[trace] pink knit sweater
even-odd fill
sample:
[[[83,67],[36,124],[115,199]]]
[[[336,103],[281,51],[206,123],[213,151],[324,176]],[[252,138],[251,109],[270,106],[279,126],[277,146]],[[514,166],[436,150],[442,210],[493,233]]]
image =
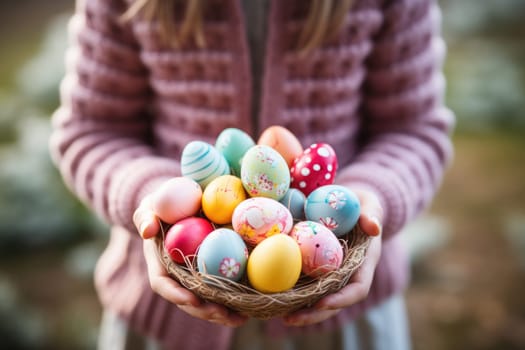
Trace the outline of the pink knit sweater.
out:
[[[119,313],[136,330],[157,337],[165,344],[186,349],[222,349],[228,346],[233,330],[191,318],[153,293],[149,287],[140,238],[132,224],[132,213],[143,196],[168,178],[180,175],[179,158],[183,147],[192,140],[214,141],[216,136],[226,127],[242,128],[256,138],[265,127],[275,124],[283,125],[294,133],[305,146],[323,140],[334,147],[341,165],[336,182],[340,184],[365,187],[377,193],[385,209],[383,250],[369,297],[364,301],[315,326],[288,329],[278,320],[268,321],[267,328],[272,335],[336,326],[355,317],[368,308],[405,287],[408,279],[408,265],[397,234],[404,225],[430,203],[452,154],[449,133],[455,119],[443,104],[444,81],[441,70],[445,49],[440,34],[440,13],[434,0],[358,0],[346,17],[344,28],[339,36],[302,58],[293,50],[309,3],[301,0],[272,1],[269,14],[266,52],[259,113],[251,116],[252,80],[243,12],[239,0],[209,0],[205,13],[204,30],[207,46],[201,50],[191,43],[177,50],[165,46],[159,38],[158,26],[136,19],[124,24],[118,19],[127,6],[124,0],[84,0],[71,21],[72,46],[67,55],[67,74],[61,86],[62,104],[53,117],[54,130],[50,141],[52,156],[70,189],[113,227],[109,244],[95,270],[95,282],[103,306]]]

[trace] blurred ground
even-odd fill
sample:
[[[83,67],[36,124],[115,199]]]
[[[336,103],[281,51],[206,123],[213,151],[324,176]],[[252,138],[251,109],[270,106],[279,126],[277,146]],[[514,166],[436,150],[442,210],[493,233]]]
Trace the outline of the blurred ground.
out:
[[[505,55],[500,40],[494,46],[494,33],[483,33],[490,41],[474,37],[463,38],[456,36],[451,40],[448,71],[452,93],[451,100],[461,120],[477,117],[477,111],[490,111],[474,122],[475,128],[461,128],[454,136],[456,156],[433,206],[404,233],[413,256],[413,282],[407,294],[415,350],[468,349],[525,349],[525,157],[525,140],[523,129],[509,127],[512,120],[523,120],[523,84],[525,72],[517,63],[525,54],[524,46],[511,46],[516,56]],[[53,84],[51,95],[26,92],[39,84],[26,76],[44,77],[62,64],[61,56],[40,55],[40,51],[53,51],[54,41],[42,43],[49,19],[73,8],[71,0],[47,2],[21,0],[15,3],[0,1],[0,43],[2,50],[0,69],[0,176],[0,271],[0,337],[3,349],[93,349],[101,310],[93,290],[92,269],[106,239],[104,227],[87,223],[86,214],[58,184],[57,174],[53,173],[44,147],[49,113],[56,102],[56,92]],[[475,4],[478,14],[492,20],[504,7],[511,14],[510,0],[484,2],[484,8]],[[513,25],[505,42],[517,40],[516,33],[523,33],[523,26]],[[470,1],[443,1],[457,10]],[[22,238],[30,242],[31,234],[35,237],[32,244],[6,245]],[[11,214],[16,206],[30,214],[22,216]],[[55,30],[59,38],[63,31],[63,23],[59,20]],[[20,68],[34,56],[39,56],[21,73]],[[486,127],[495,120],[506,129]],[[38,196],[18,200],[20,192]],[[457,22],[467,12],[455,11]],[[487,4],[501,10],[490,12]],[[17,89],[25,89],[26,95],[22,96]],[[50,187],[60,195],[51,195]],[[17,146],[9,144],[18,139]],[[27,83],[20,85],[20,77]],[[57,83],[46,80],[43,84]]]
[[[413,268],[413,283],[408,293],[408,299],[415,349],[525,349],[525,266],[523,262],[525,255],[525,156],[523,152],[525,139],[522,134],[492,133],[481,135],[462,134],[455,136],[456,158],[430,213],[445,219],[450,234],[445,244],[415,261]],[[423,235],[425,229],[424,225],[417,225]]]

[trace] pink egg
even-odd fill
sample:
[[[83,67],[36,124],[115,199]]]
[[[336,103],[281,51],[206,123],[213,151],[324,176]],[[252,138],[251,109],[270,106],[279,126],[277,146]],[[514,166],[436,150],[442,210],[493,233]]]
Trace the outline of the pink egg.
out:
[[[253,197],[243,201],[235,208],[232,218],[232,224],[235,231],[242,237],[244,241],[251,245],[256,245],[264,239],[275,234],[281,233],[288,234],[293,226],[293,220],[291,212],[281,203],[273,199],[264,197]]]
[[[173,224],[180,220],[197,214],[201,207],[202,190],[199,184],[190,178],[184,177],[175,177],[162,184],[153,194],[153,209],[159,218],[166,223]]]
[[[302,259],[302,272],[307,275],[313,277],[317,277],[331,271],[335,270],[341,266],[343,258],[343,250],[341,245],[334,233],[320,223],[309,221],[301,221],[294,225],[290,234],[298,243],[301,251]]]
[[[321,186],[331,184],[334,182],[338,164],[337,158],[335,152],[331,146],[325,143],[316,143],[307,148],[300,156],[296,158],[290,170],[291,178],[291,182],[290,187],[298,189],[308,196],[312,191]]]
[[[192,261],[200,244],[208,234],[214,230],[213,225],[206,219],[198,217],[190,217],[181,220],[169,228],[169,229],[166,233],[164,244],[166,250],[172,259],[174,261],[179,264],[185,264],[184,256],[188,258],[190,262]]]

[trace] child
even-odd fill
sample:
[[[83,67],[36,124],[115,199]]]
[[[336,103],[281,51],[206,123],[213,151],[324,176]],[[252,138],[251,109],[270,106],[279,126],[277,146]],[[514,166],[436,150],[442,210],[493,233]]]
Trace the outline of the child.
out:
[[[358,346],[379,349],[409,348],[409,339],[401,295],[408,282],[408,266],[398,232],[431,202],[453,153],[449,134],[455,118],[443,105],[444,80],[440,69],[445,52],[439,29],[440,13],[435,0],[305,0],[271,1],[235,0],[80,0],[70,25],[73,41],[66,57],[67,73],[61,87],[62,104],[53,116],[52,155],[67,185],[91,208],[112,225],[110,241],[95,270],[95,285],[105,312],[100,347],[116,349],[129,346],[117,334],[138,334],[167,348],[194,349],[223,349],[253,345],[305,346],[307,339],[322,339],[323,348],[328,348],[328,339],[335,348]],[[359,223],[370,235],[374,235],[364,263],[346,288],[322,299],[313,307],[279,319],[262,322],[249,321],[219,305],[204,302],[169,278],[159,261],[150,238],[160,230],[149,204],[150,194],[169,178],[180,175],[179,157],[184,146],[195,139],[213,143],[217,135],[228,126],[246,130],[255,139],[269,125],[282,125],[294,133],[305,147],[315,142],[328,142],[336,151],[340,165],[336,182],[358,192],[363,207]]]

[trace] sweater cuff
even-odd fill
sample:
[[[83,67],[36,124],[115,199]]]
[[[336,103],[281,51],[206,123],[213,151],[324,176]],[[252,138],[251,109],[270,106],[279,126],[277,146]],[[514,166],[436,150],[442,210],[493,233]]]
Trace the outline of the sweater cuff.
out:
[[[382,237],[388,238],[400,231],[411,215],[411,210],[408,204],[410,201],[410,195],[405,185],[396,175],[392,170],[373,164],[360,165],[356,164],[349,167],[340,173],[337,182],[350,188],[354,188],[365,189],[374,193],[377,197],[384,210],[383,221],[383,228]]]
[[[180,172],[179,163],[173,160],[157,157],[144,157],[132,161],[118,171],[110,185],[108,196],[109,210],[110,220],[114,223],[124,227],[134,233],[136,230],[132,220],[133,214],[143,197],[161,183],[172,177],[179,176]]]

